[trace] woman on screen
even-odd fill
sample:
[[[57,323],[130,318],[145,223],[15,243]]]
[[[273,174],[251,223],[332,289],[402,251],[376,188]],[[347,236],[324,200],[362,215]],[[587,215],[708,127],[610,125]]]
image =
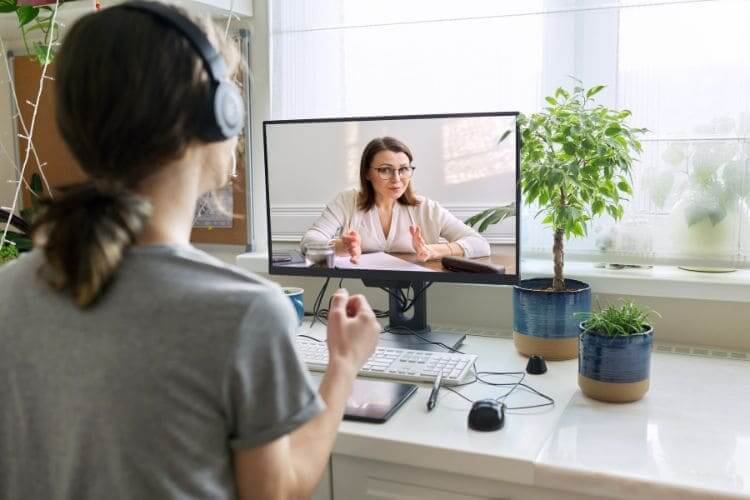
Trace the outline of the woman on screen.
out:
[[[477,232],[459,220],[435,201],[415,194],[411,181],[415,168],[412,164],[413,156],[411,150],[402,142],[390,136],[372,139],[363,150],[360,165],[360,188],[344,191],[328,204],[319,218],[306,232],[301,243],[303,250],[312,244],[325,244],[332,241],[337,255],[350,255],[352,263],[357,263],[362,253],[375,252],[404,253],[415,254],[419,262],[439,259],[445,256],[485,257],[491,253],[489,243]]]

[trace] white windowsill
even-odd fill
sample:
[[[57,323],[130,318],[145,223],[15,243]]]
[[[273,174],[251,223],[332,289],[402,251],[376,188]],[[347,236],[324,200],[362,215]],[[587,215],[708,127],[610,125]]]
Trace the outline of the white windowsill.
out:
[[[750,270],[742,270],[726,273],[706,273],[687,271],[674,266],[654,266],[650,268],[627,268],[619,270],[596,268],[594,264],[589,262],[565,262],[565,276],[590,283],[593,292],[609,294],[677,298],[722,301],[750,302]],[[552,262],[548,260],[525,260],[521,262],[522,278],[552,276]]]
[[[565,262],[565,277],[581,280],[590,284],[594,293],[675,298],[736,302],[750,302],[750,270],[740,270],[728,273],[702,273],[683,270],[672,266],[655,266],[650,269],[637,269],[629,268],[618,270],[596,268],[592,262]],[[268,253],[244,253],[237,256],[237,265],[252,272],[261,273],[268,273]],[[547,277],[552,276],[552,262],[548,260],[527,259],[521,262],[522,278]]]

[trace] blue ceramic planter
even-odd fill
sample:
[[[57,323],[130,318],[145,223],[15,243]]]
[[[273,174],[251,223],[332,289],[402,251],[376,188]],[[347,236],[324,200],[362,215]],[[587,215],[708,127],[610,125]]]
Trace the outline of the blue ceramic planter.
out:
[[[591,287],[583,282],[569,279],[565,280],[567,290],[563,292],[549,292],[552,280],[548,278],[522,280],[514,289],[513,294],[514,325],[514,340],[518,351],[526,355],[539,354],[551,360],[574,359],[577,354],[580,317],[577,313],[586,313],[591,311]]]
[[[579,358],[579,373],[591,379],[604,382],[621,383],[637,382],[650,378],[650,362],[653,343],[653,328],[649,327],[648,331],[639,334],[611,336],[590,332],[583,332],[584,328],[581,323]]]
[[[651,352],[653,345],[653,328],[648,325],[643,333],[628,335],[609,336],[593,332],[585,332],[581,322],[579,354],[579,385],[585,394],[596,399],[615,402],[625,402],[639,400],[649,388]]]

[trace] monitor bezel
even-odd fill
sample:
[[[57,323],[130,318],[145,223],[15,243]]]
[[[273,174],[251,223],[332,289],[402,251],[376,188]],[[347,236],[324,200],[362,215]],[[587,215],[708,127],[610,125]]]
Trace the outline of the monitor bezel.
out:
[[[515,285],[520,281],[520,209],[521,205],[520,174],[520,130],[517,118],[520,113],[516,111],[457,113],[438,114],[347,117],[276,120],[263,120],[263,144],[264,154],[268,261],[268,272],[272,275],[305,276],[313,277],[355,279],[382,282],[438,282],[476,284]],[[515,136],[516,160],[515,168],[516,180],[515,201],[517,209],[515,228],[515,257],[516,271],[514,275],[455,272],[436,272],[336,269],[309,267],[296,267],[274,266],[272,259],[273,249],[271,222],[271,208],[267,138],[268,125],[338,122],[374,121],[453,118],[494,117],[499,116],[516,116],[516,132]]]

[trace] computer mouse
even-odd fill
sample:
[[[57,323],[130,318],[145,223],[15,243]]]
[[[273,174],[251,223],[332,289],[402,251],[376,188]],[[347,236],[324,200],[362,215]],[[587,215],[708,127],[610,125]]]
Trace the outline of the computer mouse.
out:
[[[470,411],[468,419],[468,425],[471,429],[484,432],[494,431],[503,427],[504,421],[505,405],[492,399],[485,399],[474,402]]]

